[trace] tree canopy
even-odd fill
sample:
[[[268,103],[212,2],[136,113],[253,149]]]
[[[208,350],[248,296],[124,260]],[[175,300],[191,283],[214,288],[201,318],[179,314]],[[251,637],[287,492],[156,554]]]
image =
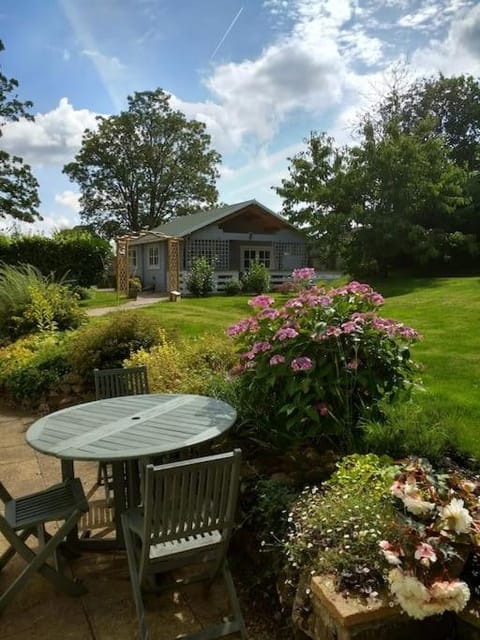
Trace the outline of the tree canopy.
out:
[[[154,228],[170,218],[215,205],[218,195],[215,184],[218,176],[217,166],[221,156],[210,147],[210,138],[203,123],[187,119],[184,114],[171,108],[169,95],[159,89],[154,91],[138,92],[128,98],[128,110],[109,117],[98,117],[97,131],[86,130],[81,147],[73,162],[64,166],[64,173],[81,188],[80,213],[82,221],[104,235],[111,236],[123,231],[137,231]]]
[[[29,165],[24,163],[21,157],[11,155],[4,150],[0,148],[0,218],[8,215],[23,221],[32,222],[36,219],[41,219],[37,209],[40,203],[38,195],[38,182],[32,173]],[[0,71],[0,139],[2,135],[2,128],[8,121],[17,121],[21,118],[33,119],[28,110],[32,107],[32,103],[28,101],[21,101],[16,93],[18,82],[15,78],[9,78]],[[0,39],[0,52],[4,50],[4,44]]]
[[[440,76],[436,79],[419,80],[402,93],[396,86],[358,124],[360,139],[355,146],[336,148],[332,139],[323,134],[312,133],[306,141],[306,150],[290,159],[289,176],[276,191],[283,199],[283,214],[308,230],[325,262],[330,264],[334,256],[343,258],[352,272],[379,270],[384,275],[393,267],[448,262],[462,253],[467,262],[478,253],[480,246],[480,180],[480,84],[471,77],[447,78]]]

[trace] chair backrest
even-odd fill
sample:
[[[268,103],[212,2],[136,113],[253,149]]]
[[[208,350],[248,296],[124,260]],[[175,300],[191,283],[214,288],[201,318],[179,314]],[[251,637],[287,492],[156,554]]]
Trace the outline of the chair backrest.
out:
[[[238,494],[241,454],[238,449],[228,453],[156,466],[150,465],[146,466],[144,504],[145,538],[155,544],[175,540],[202,533],[221,532],[223,540],[227,540],[233,527],[235,511]]]
[[[97,400],[105,399],[123,396],[145,394],[149,393],[149,386],[146,365],[141,366],[125,368],[99,370],[94,368],[95,391]]]

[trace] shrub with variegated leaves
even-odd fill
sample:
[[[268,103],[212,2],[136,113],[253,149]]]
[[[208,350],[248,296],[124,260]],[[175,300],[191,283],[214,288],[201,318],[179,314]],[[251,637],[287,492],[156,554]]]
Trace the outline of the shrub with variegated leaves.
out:
[[[349,448],[353,443],[355,429],[361,417],[378,417],[380,400],[392,401],[404,393],[410,393],[417,368],[411,359],[409,345],[419,337],[415,330],[393,320],[383,318],[377,313],[384,299],[368,285],[352,282],[345,286],[327,291],[323,288],[304,289],[281,306],[276,306],[274,298],[263,294],[249,301],[255,314],[238,322],[227,330],[228,335],[236,340],[239,353],[239,362],[232,372],[239,392],[239,413],[244,422],[254,422],[258,439],[283,448],[307,441],[317,441],[327,435],[338,445]]]

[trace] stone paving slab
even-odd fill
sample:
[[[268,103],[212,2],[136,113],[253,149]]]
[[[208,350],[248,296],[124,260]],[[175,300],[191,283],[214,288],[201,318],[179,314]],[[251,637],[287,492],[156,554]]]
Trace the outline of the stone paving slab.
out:
[[[0,640],[131,640],[137,638],[137,620],[131,591],[126,554],[122,552],[101,553],[85,552],[80,558],[70,562],[65,570],[83,581],[88,590],[86,595],[74,598],[62,593],[56,593],[52,584],[38,575],[31,578],[25,588],[0,616]],[[178,591],[161,594],[147,593],[144,599],[151,640],[172,640],[179,636],[197,631],[211,624],[220,622],[229,612],[224,585],[221,581],[208,592],[202,584],[191,585]],[[0,479],[14,496],[40,490],[60,480],[60,460],[36,452],[28,446],[24,438],[24,433],[35,418],[12,410],[0,408]],[[82,462],[75,465],[76,474],[82,479],[86,493],[93,496],[92,488],[96,480],[97,464]],[[16,556],[0,574],[0,593],[18,574],[25,564]],[[7,545],[0,534],[0,554]],[[240,634],[231,634],[229,640],[239,640]]]

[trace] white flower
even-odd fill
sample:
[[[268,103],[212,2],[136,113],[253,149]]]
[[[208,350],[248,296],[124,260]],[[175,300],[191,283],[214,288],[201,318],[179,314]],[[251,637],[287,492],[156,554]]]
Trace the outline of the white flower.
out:
[[[440,509],[440,516],[446,528],[450,530],[454,530],[457,534],[465,533],[469,533],[470,531],[473,520],[468,511],[464,506],[463,500],[457,498],[453,498],[450,503],[450,504]]]
[[[405,496],[403,500],[404,505],[406,509],[415,515],[421,515],[430,512],[435,508],[435,504],[430,502],[421,500],[422,499]]]
[[[466,583],[456,580],[435,582],[429,590],[420,580],[413,576],[405,574],[399,569],[393,569],[389,574],[390,590],[406,613],[415,619],[423,619],[429,616],[442,613],[447,610],[459,612],[464,608],[470,597],[470,592]]]
[[[443,610],[449,610],[459,612],[465,607],[470,597],[470,591],[466,583],[458,580],[454,580],[452,581],[441,581],[433,583],[430,589],[431,595],[433,599],[443,606]]]

